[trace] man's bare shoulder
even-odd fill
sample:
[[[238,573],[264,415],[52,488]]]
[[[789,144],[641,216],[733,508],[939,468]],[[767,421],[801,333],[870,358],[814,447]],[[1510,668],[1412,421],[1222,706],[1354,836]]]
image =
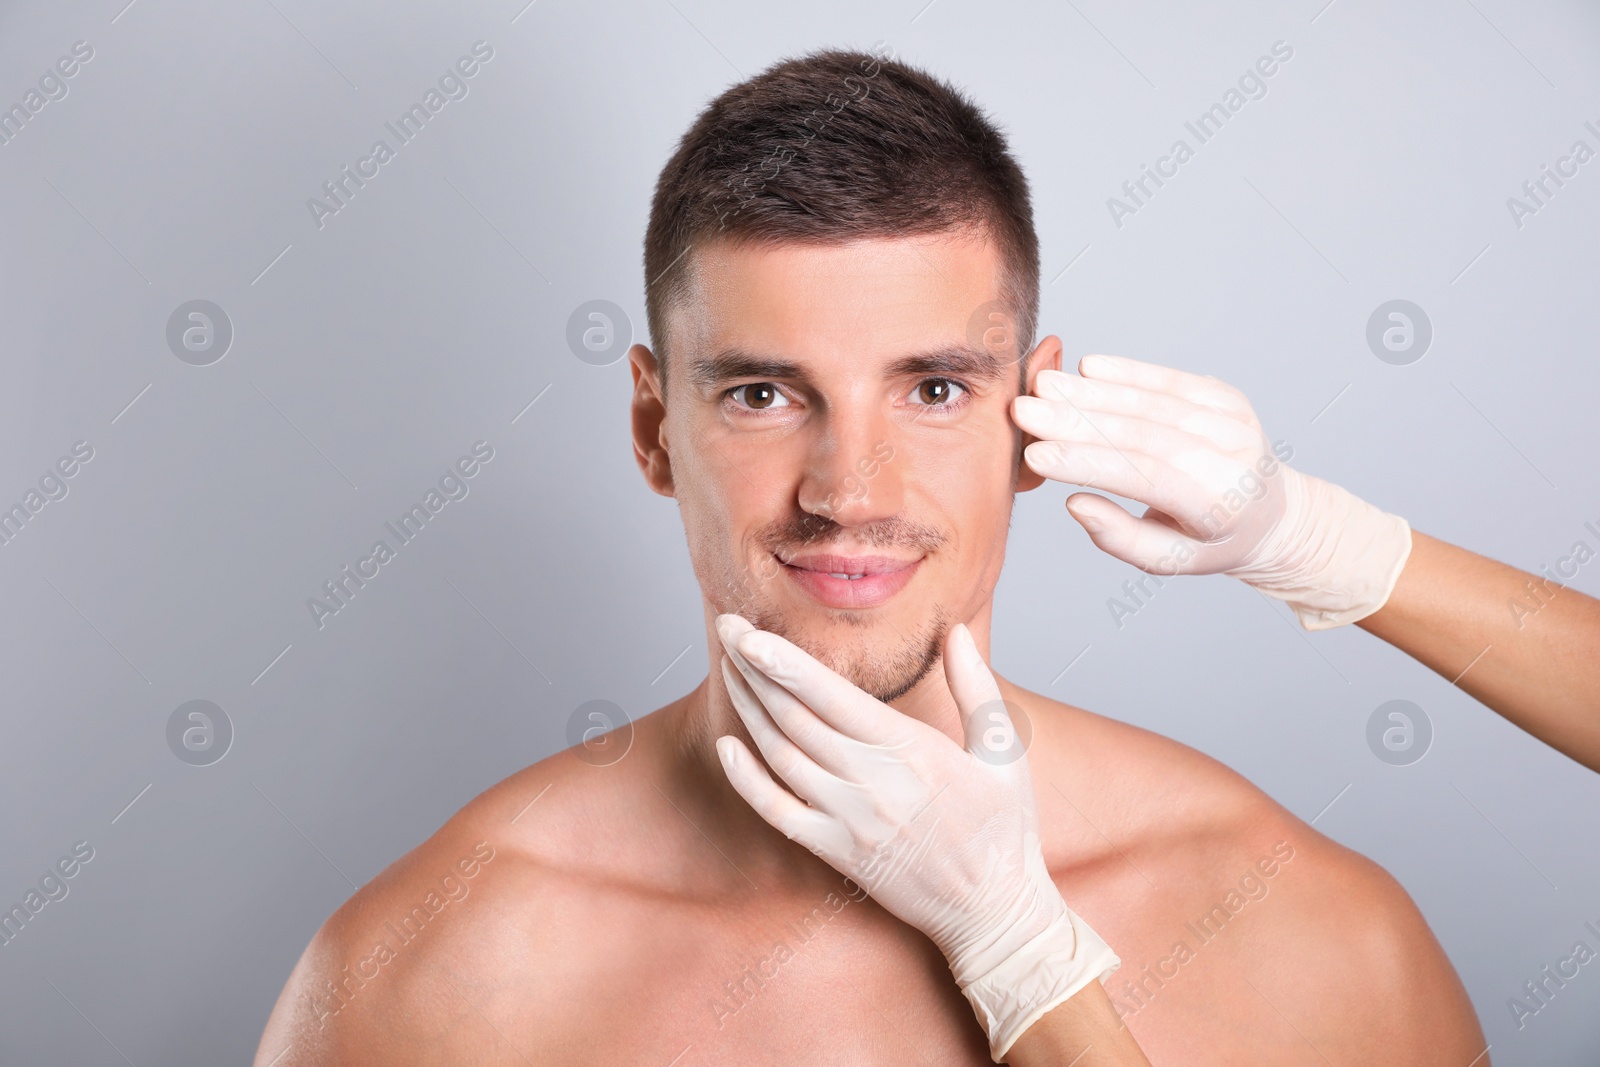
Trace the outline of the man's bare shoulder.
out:
[[[1179,1062],[1196,1062],[1193,1040],[1217,1023],[1217,997],[1251,1007],[1246,1014],[1277,1043],[1272,1062],[1363,1060],[1369,1062],[1467,1064],[1486,1048],[1475,1014],[1453,968],[1408,893],[1382,866],[1316,831],[1231,768],[1173,739],[1027,693],[1025,705],[1039,720],[1039,745],[1030,751],[1042,816],[1065,828],[1055,848],[1091,856],[1079,884],[1085,916],[1119,951],[1125,963],[1106,989],[1153,1059],[1159,1050]],[[1095,790],[1072,787],[1093,766]],[[1058,881],[1073,907],[1071,875]]]
[[[473,799],[430,837],[363,886],[325,921],[303,953],[276,1004],[257,1054],[257,1067],[454,1061],[495,1062],[532,1056],[536,1050],[517,1046],[507,1027],[490,1021],[515,1016],[525,1032],[531,1013],[549,1013],[538,1029],[553,1036],[585,961],[605,952],[605,941],[625,942],[637,909],[620,906],[642,886],[629,883],[620,862],[630,821],[628,788],[604,788],[599,779],[610,771],[610,786],[623,786],[625,771],[586,765],[568,750],[515,773]],[[550,1055],[554,1045],[546,1043],[534,1060]]]

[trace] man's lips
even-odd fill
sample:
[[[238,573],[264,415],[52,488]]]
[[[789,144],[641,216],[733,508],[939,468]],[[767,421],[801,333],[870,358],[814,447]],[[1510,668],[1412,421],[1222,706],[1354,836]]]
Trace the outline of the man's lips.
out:
[[[790,558],[785,564],[800,569],[828,574],[859,575],[878,575],[902,570],[919,562],[921,558],[905,559],[882,556],[849,556],[830,554],[811,554]]]
[[[797,557],[784,564],[785,572],[816,600],[833,608],[871,608],[886,602],[910,581],[922,559],[904,559],[882,556],[847,556],[828,554],[810,554]]]

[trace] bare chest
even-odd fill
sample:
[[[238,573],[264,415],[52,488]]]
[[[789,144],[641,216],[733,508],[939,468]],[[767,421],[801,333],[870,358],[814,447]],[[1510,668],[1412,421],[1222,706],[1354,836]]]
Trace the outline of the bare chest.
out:
[[[868,899],[853,899],[842,892],[757,904],[711,916],[698,908],[657,908],[647,923],[631,924],[627,941],[596,944],[590,973],[560,1011],[560,1053],[549,1062],[611,1064],[624,1062],[666,1065],[832,1065],[837,1063],[991,1065],[984,1035],[935,946]]]
[[[840,880],[808,891],[768,889],[735,899],[689,899],[585,886],[543,895],[540,928],[516,943],[534,945],[538,974],[506,977],[493,1012],[517,1047],[507,1063],[538,1063],[589,1064],[637,1063],[676,1067],[704,1064],[991,1064],[985,1036],[934,944]],[[1064,873],[1057,882],[1071,902],[1117,948],[1125,964],[1105,987],[1153,1064],[1294,1063],[1313,1051],[1260,993],[1263,966],[1275,957],[1270,917],[1282,893],[1275,879],[1271,897],[1238,903],[1210,869],[1154,868],[1160,890],[1129,862]],[[1236,910],[1207,909],[1213,899]]]

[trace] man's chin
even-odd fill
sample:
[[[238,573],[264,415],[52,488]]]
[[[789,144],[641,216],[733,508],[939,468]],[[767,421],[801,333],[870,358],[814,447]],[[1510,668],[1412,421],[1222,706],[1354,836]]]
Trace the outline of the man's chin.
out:
[[[847,629],[823,624],[821,637],[803,624],[786,633],[788,619],[774,630],[850,683],[886,704],[913,690],[937,666],[944,637],[951,624],[947,613],[937,605],[922,623],[911,628],[891,623],[886,619],[873,620],[860,613],[845,613]],[[848,630],[867,625],[880,632],[865,634]]]

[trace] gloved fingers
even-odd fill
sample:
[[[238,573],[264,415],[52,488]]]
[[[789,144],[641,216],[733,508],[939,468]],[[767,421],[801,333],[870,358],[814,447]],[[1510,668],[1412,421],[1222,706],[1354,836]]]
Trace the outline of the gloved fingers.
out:
[[[1024,458],[1030,468],[1044,477],[1069,484],[1098,489],[1161,508],[1182,510],[1195,495],[1189,474],[1159,459],[1143,454],[1130,453],[1105,445],[1067,443],[1051,441],[1034,441],[1024,449]]]
[[[1125,451],[1164,457],[1222,450],[1216,442],[1189,432],[1136,416],[1085,410],[1070,400],[1053,400],[1030,396],[1019,396],[1012,401],[1012,420],[1022,429],[1043,441],[1058,441],[1079,444],[1102,444]]]
[[[1002,726],[1014,738],[1015,731],[999,687],[968,629],[963,623],[950,628],[945,638],[943,649],[943,662],[947,682],[962,719],[969,753],[985,743],[986,732]],[[995,747],[1002,749],[1008,746],[1003,744]]]
[[[1255,475],[1253,468],[1219,452],[1194,452],[1172,460],[1100,446],[1036,440],[1023,449],[1028,467],[1047,478],[1136,500],[1174,519],[1173,529],[1197,538],[1197,543],[1220,544],[1230,536],[1247,504],[1270,511],[1273,505],[1260,503],[1270,493],[1265,481]]]
[[[840,781],[817,764],[810,756],[779,729],[728,655],[723,655],[721,665],[724,681],[735,708],[766,763],[789,788],[812,805],[819,805],[821,799],[840,786]]]
[[[1208,439],[1227,449],[1249,448],[1257,443],[1262,433],[1255,418],[1244,419],[1194,402],[1173,394],[1135,386],[1089,378],[1046,368],[1039,371],[1033,393],[1040,398],[1070,401],[1085,411],[1141,417]]]
[[[716,746],[722,765],[731,785],[762,819],[789,838],[800,843],[832,864],[832,856],[848,857],[852,844],[849,834],[830,816],[808,806],[792,794],[778,786],[739,739],[729,734],[717,739]]]
[[[726,644],[728,658],[778,731],[818,766],[836,777],[855,779],[858,775],[852,771],[853,753],[846,751],[850,740],[820,717],[801,699],[767,676],[760,666],[742,653],[736,643]]]
[[[761,683],[773,685],[824,723],[845,737],[872,746],[891,747],[906,741],[906,718],[867,694],[786,639],[768,631],[753,630],[738,636],[735,649],[754,667]],[[768,693],[754,678],[751,685],[785,733],[815,755],[806,738],[796,736],[783,712],[768,697]],[[838,773],[829,760],[818,758],[823,765]],[[795,723],[803,729],[806,724],[802,721]]]
[[[963,712],[984,703],[1001,700],[1002,696],[999,686],[965,624],[959,623],[949,629],[944,639],[943,658],[945,671],[952,695]]]
[[[1081,376],[1169,393],[1235,417],[1254,418],[1254,411],[1248,400],[1241,391],[1217,379],[1125,357],[1091,353],[1078,362]]]
[[[1080,523],[1098,548],[1149,573],[1163,575],[1205,572],[1196,570],[1204,545],[1171,526],[1152,517],[1135,517],[1114,502],[1093,493],[1078,493],[1068,497],[1066,505],[1072,517]]]

